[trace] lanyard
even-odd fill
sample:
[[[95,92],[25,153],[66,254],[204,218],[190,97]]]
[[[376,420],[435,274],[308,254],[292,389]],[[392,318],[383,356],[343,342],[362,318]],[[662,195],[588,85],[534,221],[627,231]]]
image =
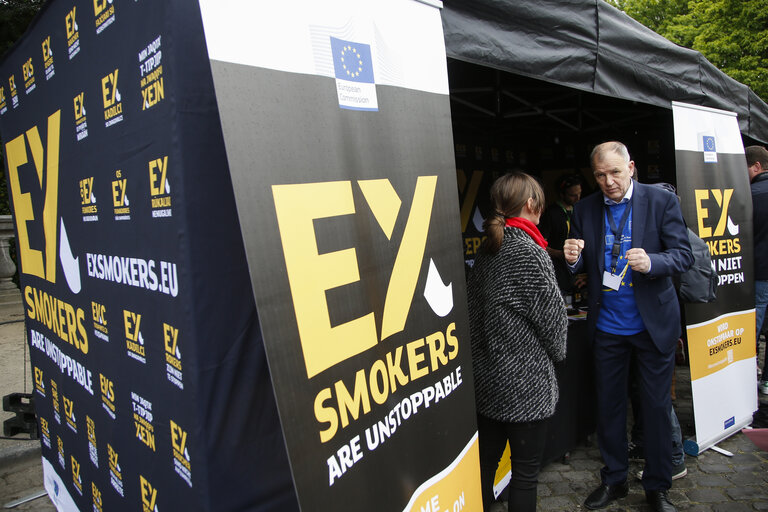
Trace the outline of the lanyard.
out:
[[[614,240],[611,252],[611,273],[615,274],[617,265],[621,250],[621,237],[632,207],[632,199],[630,199],[625,208],[618,227],[615,222],[614,217],[610,210],[610,206],[606,205],[605,211],[609,226],[614,236]]]
[[[565,207],[562,202],[558,201],[558,205],[566,215],[566,228],[567,226],[566,238],[569,236],[570,232],[570,228],[571,212],[565,208]]]

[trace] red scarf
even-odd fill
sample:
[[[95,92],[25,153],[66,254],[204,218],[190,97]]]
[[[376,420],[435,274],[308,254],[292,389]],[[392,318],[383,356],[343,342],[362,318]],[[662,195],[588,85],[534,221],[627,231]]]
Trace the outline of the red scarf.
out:
[[[506,226],[518,228],[524,231],[540,246],[545,250],[548,244],[534,223],[527,219],[520,217],[506,218]]]

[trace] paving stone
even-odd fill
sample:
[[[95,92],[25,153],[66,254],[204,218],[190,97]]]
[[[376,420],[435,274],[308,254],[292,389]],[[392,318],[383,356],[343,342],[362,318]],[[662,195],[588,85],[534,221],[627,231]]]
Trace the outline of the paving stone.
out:
[[[767,500],[765,501],[764,501],[753,503],[753,509],[757,511],[768,511],[768,500]]]
[[[572,459],[570,465],[573,469],[578,470],[587,470],[595,472],[595,471],[599,471],[603,464],[600,460],[586,459]]]
[[[538,479],[540,483],[558,482],[563,480],[562,474],[560,472],[554,471],[545,470],[539,473]]]
[[[765,468],[757,471],[739,471],[733,474],[730,474],[725,477],[734,485],[760,485],[765,484],[764,476]]]
[[[726,501],[729,499],[720,489],[705,489],[698,488],[686,491],[686,494],[691,502],[713,503]]]
[[[570,470],[570,465],[561,463],[562,462],[556,461],[552,461],[554,462],[551,462],[546,466],[548,470],[555,471],[559,471],[561,472]]]
[[[729,458],[730,463],[735,466],[742,468],[749,466],[753,464],[760,464],[765,461],[759,457],[757,453],[751,452],[746,453],[736,453],[733,457]]]
[[[755,499],[761,498],[768,499],[768,493],[765,486],[735,486],[727,489],[726,490],[727,495],[736,501]]]
[[[703,472],[711,474],[718,474],[731,473],[735,471],[733,468],[725,464],[719,463],[703,463],[699,465],[699,469]]]
[[[559,496],[568,495],[572,494],[572,490],[569,482],[565,481],[560,482],[556,482],[548,484],[548,486],[551,491],[551,496]]]
[[[683,490],[679,490],[671,489],[668,493],[669,498],[675,505],[689,502],[688,496],[686,494]]]
[[[672,489],[689,489],[697,486],[699,477],[692,475],[689,467],[689,474],[685,477],[672,481]]]
[[[724,487],[732,485],[732,483],[726,477],[719,474],[703,474],[698,476],[694,479],[697,486],[710,487]]]
[[[594,477],[594,473],[591,471],[584,471],[574,470],[576,471],[564,472],[562,474],[563,478],[570,481],[576,481],[580,482],[589,481]]]
[[[570,451],[570,455],[571,461],[575,460],[586,459],[590,458],[588,453],[586,449],[578,449],[577,447],[577,449],[571,452]]]
[[[740,503],[728,502],[730,503],[717,504],[712,506],[712,512],[750,512],[754,509],[749,505],[744,503]]]
[[[555,496],[553,497],[543,497],[539,498],[538,503],[537,510],[546,511],[563,511],[576,510],[577,502],[569,497],[561,496]]]
[[[596,486],[596,482],[572,482],[570,486],[571,488],[571,492],[577,496],[585,498],[593,491]]]
[[[685,503],[680,504],[674,503],[678,511],[695,512],[712,512],[712,508],[708,505],[703,504]]]

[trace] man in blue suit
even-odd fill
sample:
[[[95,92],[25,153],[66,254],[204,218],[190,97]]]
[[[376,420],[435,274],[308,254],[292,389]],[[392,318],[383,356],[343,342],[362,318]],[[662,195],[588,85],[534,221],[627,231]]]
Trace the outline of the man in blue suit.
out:
[[[595,147],[590,158],[593,172],[601,191],[582,200],[575,207],[570,238],[564,244],[564,257],[574,273],[586,271],[588,278],[588,335],[593,342],[598,404],[598,439],[604,463],[601,473],[602,484],[585,500],[585,507],[592,510],[603,508],[614,500],[627,495],[628,452],[626,431],[627,385],[630,356],[634,350],[637,357],[645,437],[645,465],[642,482],[649,503],[656,512],[675,512],[677,508],[669,501],[667,492],[671,485],[670,386],[673,372],[676,343],[681,333],[679,307],[671,276],[685,271],[692,265],[693,258],[682,214],[675,195],[659,188],[641,184],[633,181],[635,166],[625,145],[619,142],[606,142]]]

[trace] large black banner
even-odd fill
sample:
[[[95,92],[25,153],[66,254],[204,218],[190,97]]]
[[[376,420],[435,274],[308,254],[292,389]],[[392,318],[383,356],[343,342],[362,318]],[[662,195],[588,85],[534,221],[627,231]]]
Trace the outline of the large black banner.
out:
[[[200,1],[216,92],[253,287],[262,322],[266,348],[301,510],[396,511],[481,510],[474,396],[446,67],[438,3],[411,0],[263,3]]]
[[[60,510],[291,510],[296,506],[248,276],[198,6],[189,1],[105,0],[50,1],[0,67],[0,128],[8,189],[16,224],[20,279],[34,379],[46,488]]]

